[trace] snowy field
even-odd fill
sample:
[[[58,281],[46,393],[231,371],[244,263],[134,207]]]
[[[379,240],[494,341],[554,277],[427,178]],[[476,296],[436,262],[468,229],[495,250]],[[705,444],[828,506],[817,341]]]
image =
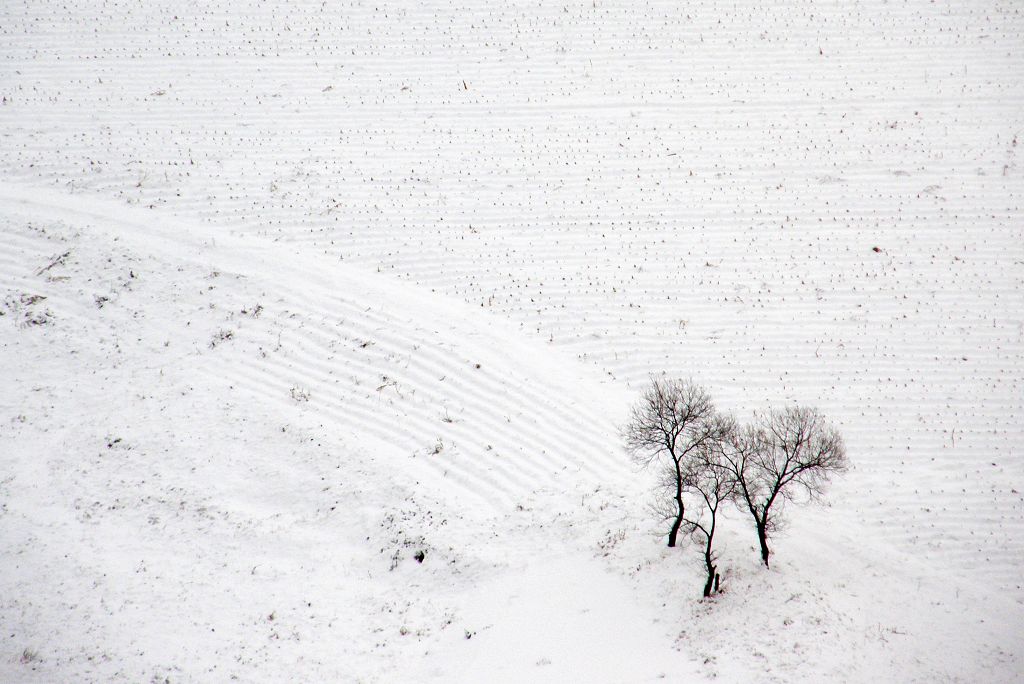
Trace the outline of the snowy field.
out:
[[[1024,6],[1014,2],[686,2],[486,3],[122,2],[4,0],[0,19],[0,682],[542,682],[869,682],[1019,682],[1024,661]],[[670,550],[647,508],[654,475],[632,468],[620,435],[630,407],[653,374],[696,379],[736,416],[793,402],[819,407],[843,431],[852,467],[817,505],[790,508],[769,571],[760,565],[749,520],[730,511],[720,541],[723,593],[702,602],[700,555],[689,545]]]

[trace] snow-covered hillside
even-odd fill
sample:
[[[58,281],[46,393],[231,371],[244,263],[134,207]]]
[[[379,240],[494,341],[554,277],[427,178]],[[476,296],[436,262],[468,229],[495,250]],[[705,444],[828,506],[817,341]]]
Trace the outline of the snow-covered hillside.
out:
[[[1024,669],[1024,223],[1019,138],[1024,132],[1024,13],[1011,3],[721,3],[441,4],[290,3],[8,3],[0,8],[0,674],[2,681],[796,681],[1014,681]],[[770,571],[759,566],[752,529],[739,513],[729,515],[721,544],[724,593],[700,602],[701,569],[693,549],[667,549],[646,508],[652,475],[631,469],[619,435],[629,407],[652,373],[697,379],[736,415],[793,401],[820,407],[844,432],[853,469],[835,483],[823,505],[791,509]]]

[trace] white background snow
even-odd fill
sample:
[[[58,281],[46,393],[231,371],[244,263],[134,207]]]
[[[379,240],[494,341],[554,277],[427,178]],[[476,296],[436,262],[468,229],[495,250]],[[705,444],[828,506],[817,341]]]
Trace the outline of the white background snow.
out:
[[[53,2],[0,3],[0,681],[442,681],[957,681],[1014,682],[1024,670],[1024,130],[1024,8],[1013,2],[639,2],[533,3]],[[736,415],[793,402],[820,407],[843,431],[853,467],[818,505],[789,508],[770,571],[760,567],[749,521],[730,512],[721,541],[723,594],[701,602],[702,568],[692,548],[669,549],[646,508],[653,476],[631,469],[619,432],[629,407],[652,373],[694,378]]]

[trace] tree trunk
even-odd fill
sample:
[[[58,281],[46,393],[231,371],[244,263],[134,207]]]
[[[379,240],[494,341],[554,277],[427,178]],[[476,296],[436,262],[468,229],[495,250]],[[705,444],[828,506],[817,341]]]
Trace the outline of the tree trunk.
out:
[[[706,598],[711,596],[712,590],[717,585],[716,579],[717,575],[715,571],[716,570],[715,566],[708,566],[708,575],[703,592],[703,596]]]
[[[770,567],[769,562],[770,551],[767,543],[766,522],[759,522],[757,525],[757,530],[761,553],[762,560],[766,567]]]
[[[714,524],[712,524],[710,534],[707,535],[704,556],[707,573],[707,577],[704,589],[704,598],[710,597],[715,583],[716,574],[716,567],[713,563],[712,553],[712,549],[714,529]]]
[[[668,538],[668,547],[672,548],[676,546],[678,533],[681,527],[683,520],[683,513],[680,512],[675,519],[670,530]]]

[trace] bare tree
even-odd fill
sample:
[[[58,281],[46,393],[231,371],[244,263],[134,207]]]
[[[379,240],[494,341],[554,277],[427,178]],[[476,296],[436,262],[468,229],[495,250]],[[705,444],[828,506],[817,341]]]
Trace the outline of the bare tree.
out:
[[[654,379],[632,411],[630,420],[624,431],[625,441],[635,463],[643,468],[658,462],[663,468],[661,481],[662,489],[654,508],[671,522],[668,537],[668,547],[676,546],[678,534],[684,520],[685,506],[683,498],[684,480],[688,460],[713,441],[721,441],[727,434],[727,426],[718,416],[708,392],[698,385],[688,380],[664,380]]]
[[[789,407],[758,416],[754,425],[733,433],[729,447],[722,452],[722,463],[736,482],[739,505],[750,513],[754,520],[763,562],[768,568],[770,552],[768,541],[779,527],[784,503],[803,495],[810,499],[820,496],[831,476],[846,469],[848,464],[843,440],[834,427],[814,408]]]
[[[722,442],[713,442],[700,449],[699,454],[689,462],[683,480],[684,491],[693,502],[687,509],[683,524],[695,543],[702,547],[705,569],[707,574],[702,596],[707,597],[719,590],[719,577],[713,545],[721,504],[736,500],[739,486],[725,461],[725,449]],[[733,427],[731,421],[723,419],[723,427]]]

